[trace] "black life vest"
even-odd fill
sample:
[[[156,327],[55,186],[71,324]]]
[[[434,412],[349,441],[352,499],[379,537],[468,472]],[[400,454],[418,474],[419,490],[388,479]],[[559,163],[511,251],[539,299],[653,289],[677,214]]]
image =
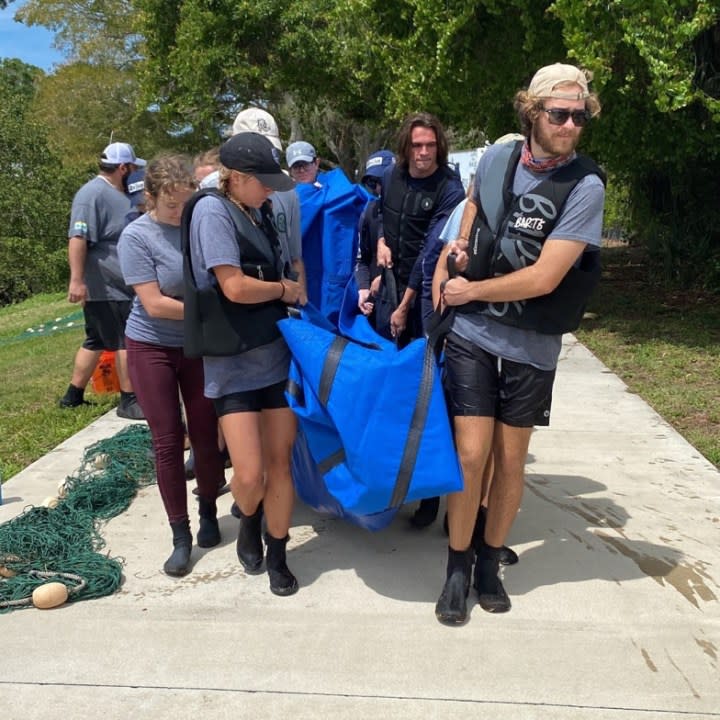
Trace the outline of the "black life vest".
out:
[[[534,264],[540,255],[545,240],[550,235],[561,215],[569,194],[581,179],[590,174],[596,174],[605,182],[605,174],[589,157],[580,155],[570,163],[558,169],[525,194],[518,197],[511,192],[523,142],[519,141],[504,148],[495,155],[480,182],[480,198],[477,215],[470,234],[468,252],[470,262],[464,275],[472,281],[501,276]],[[461,313],[483,313],[502,323],[547,334],[560,334],[578,329],[589,297],[600,279],[600,254],[597,248],[587,247],[579,260],[568,272],[553,292],[543,296],[517,301],[492,303],[472,302],[456,308]]]
[[[421,190],[410,187],[410,179],[405,169],[395,165],[386,188],[383,188],[382,206],[384,238],[392,253],[394,271],[402,289],[407,286],[412,269],[424,246],[425,237],[437,203],[448,180],[452,175],[452,170],[447,167],[441,167],[426,179]]]
[[[279,243],[269,207],[261,207],[261,219],[259,228],[237,207],[215,188],[198,191],[185,205],[181,222],[181,237],[183,257],[185,293],[184,306],[185,354],[189,357],[235,355],[274,341],[280,337],[277,321],[287,317],[287,306],[279,300],[252,304],[234,302],[225,297],[219,285],[200,290],[197,286],[192,266],[189,241],[192,213],[198,201],[209,194],[221,200],[232,218],[241,255],[241,268],[244,274],[266,281],[279,281],[283,278]]]

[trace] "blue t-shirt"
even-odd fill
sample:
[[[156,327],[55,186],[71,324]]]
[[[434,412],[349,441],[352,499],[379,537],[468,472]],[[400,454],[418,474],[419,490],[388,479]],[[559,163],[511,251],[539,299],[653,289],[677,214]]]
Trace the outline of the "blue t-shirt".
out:
[[[262,388],[286,380],[289,372],[290,352],[284,340],[280,338],[272,342],[236,356],[224,357],[204,357],[205,395],[210,398],[218,398],[228,394]],[[223,265],[241,267],[241,256],[234,224],[229,213],[220,199],[212,196],[207,196],[200,199],[194,207],[190,224],[190,247],[192,264],[198,288],[203,289],[217,284],[211,269]]]
[[[532,365],[542,370],[552,370],[556,368],[561,346],[562,336],[545,334],[504,324],[484,314],[456,314],[452,328],[455,333],[490,353],[508,360]],[[601,244],[602,225],[605,189],[599,177],[595,175],[587,175],[577,183],[568,197],[560,217],[548,238],[580,241],[598,248]],[[525,194],[538,185],[548,175],[531,171],[520,163],[515,174],[513,189],[515,195]],[[494,154],[501,149],[502,145],[490,147],[481,157],[476,178],[475,198],[476,202],[479,184]]]
[[[118,246],[119,259],[125,281],[130,286],[156,281],[163,295],[182,300],[184,292],[180,228],[155,221],[145,213],[128,225],[122,233]],[[126,336],[134,340],[169,347],[182,347],[184,343],[183,321],[163,318],[153,318],[146,311],[139,298],[135,296],[126,327]]]

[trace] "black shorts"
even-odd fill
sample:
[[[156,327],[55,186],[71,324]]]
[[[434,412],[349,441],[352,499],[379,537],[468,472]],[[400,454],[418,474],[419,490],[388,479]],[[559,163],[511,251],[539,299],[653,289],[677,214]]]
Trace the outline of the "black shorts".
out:
[[[218,418],[233,413],[246,412],[258,412],[268,409],[276,409],[289,407],[285,395],[286,381],[282,381],[263,388],[248,391],[233,393],[212,400]]]
[[[132,305],[132,301],[109,301],[92,301],[86,302],[83,308],[86,337],[82,347],[89,350],[96,351],[108,350],[113,351],[125,349],[125,327]]]
[[[545,371],[532,366],[503,359],[489,353],[451,332],[445,347],[446,367],[444,382],[450,414],[456,416],[492,417],[509,426],[518,427],[547,426],[549,422],[555,370]]]

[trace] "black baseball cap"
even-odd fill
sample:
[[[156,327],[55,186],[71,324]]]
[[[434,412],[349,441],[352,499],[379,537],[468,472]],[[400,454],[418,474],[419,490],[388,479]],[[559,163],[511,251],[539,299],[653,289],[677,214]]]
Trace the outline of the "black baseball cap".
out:
[[[264,185],[276,191],[287,191],[294,188],[295,182],[282,171],[279,160],[279,152],[265,136],[252,132],[244,132],[232,136],[220,147],[219,156],[220,161],[225,167],[255,176]]]

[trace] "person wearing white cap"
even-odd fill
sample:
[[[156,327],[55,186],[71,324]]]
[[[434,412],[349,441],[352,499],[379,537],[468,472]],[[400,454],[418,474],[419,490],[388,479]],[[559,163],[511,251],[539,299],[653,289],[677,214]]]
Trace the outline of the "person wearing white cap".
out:
[[[118,259],[117,244],[132,204],[127,194],[130,173],[147,164],[145,160],[136,156],[133,147],[127,143],[113,142],[104,149],[99,159],[99,174],[80,188],[73,199],[68,237],[68,253],[70,269],[68,301],[82,304],[85,320],[86,338],[76,354],[73,371],[68,389],[59,402],[61,408],[72,408],[86,404],[84,392],[103,350],[116,351],[115,356],[121,395],[117,413],[119,417],[142,420],[144,416],[132,390],[127,370],[124,329],[131,308],[133,291],[125,284]]]
[[[549,425],[552,390],[563,333],[574,330],[580,322],[587,298],[600,277],[599,253],[604,201],[604,174],[592,160],[575,152],[585,126],[601,111],[597,96],[589,90],[587,73],[574,66],[558,63],[538,69],[527,89],[516,93],[515,104],[524,140],[493,145],[481,156],[471,196],[466,203],[458,238],[449,242],[440,256],[433,280],[433,298],[455,313],[445,346],[448,403],[465,483],[463,491],[448,496],[449,543],[446,581],[434,611],[442,623],[455,624],[465,622],[471,574],[481,607],[488,612],[507,612],[512,605],[498,574],[507,536],[520,506],[524,481],[524,468],[533,427]],[[494,468],[484,526],[476,529],[483,471],[492,457]]]

